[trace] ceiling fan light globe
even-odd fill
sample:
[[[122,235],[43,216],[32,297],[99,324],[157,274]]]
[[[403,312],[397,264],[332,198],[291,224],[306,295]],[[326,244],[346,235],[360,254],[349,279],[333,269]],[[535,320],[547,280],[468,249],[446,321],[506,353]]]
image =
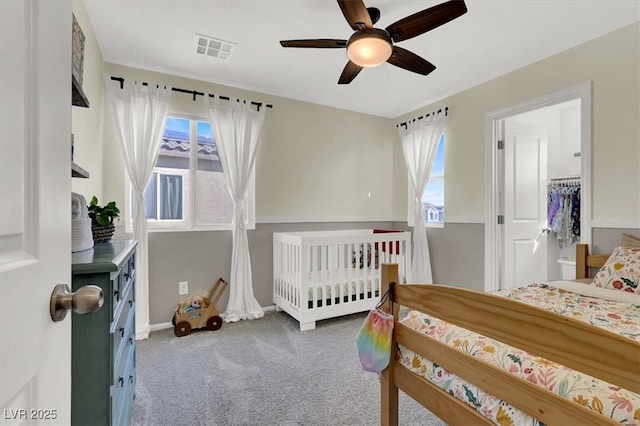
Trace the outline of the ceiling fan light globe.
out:
[[[392,45],[388,38],[375,32],[364,34],[358,34],[350,39],[347,48],[347,55],[350,61],[362,67],[375,67],[387,61],[392,53]]]

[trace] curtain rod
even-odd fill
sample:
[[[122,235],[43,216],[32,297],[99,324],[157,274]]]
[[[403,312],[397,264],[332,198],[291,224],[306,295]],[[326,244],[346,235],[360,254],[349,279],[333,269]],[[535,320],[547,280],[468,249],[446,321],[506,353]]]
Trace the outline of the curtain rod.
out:
[[[193,95],[193,101],[196,101],[197,96],[205,96],[205,93],[194,90],[190,90],[173,87],[170,89],[175,92],[185,93]],[[118,77],[110,76],[111,80],[120,82],[120,88],[123,89],[125,79],[122,77]],[[258,112],[263,103],[261,102],[251,101],[250,104],[257,106]],[[217,95],[220,99],[229,101],[231,99],[226,96]],[[266,104],[265,107],[268,108],[273,108],[272,104]],[[209,97],[213,98],[216,96],[213,94],[208,94]],[[142,86],[148,86],[148,83],[142,82]],[[240,99],[236,99],[237,102],[240,102]],[[243,103],[246,103],[246,100],[243,100]],[[157,84],[156,87],[160,87]]]
[[[396,125],[396,127],[403,126],[407,127],[408,122],[415,122],[416,120],[420,120],[424,118],[427,118],[433,114],[434,116],[437,114],[441,113],[443,110],[439,109],[437,112],[429,113],[423,116],[420,116],[411,120],[409,120]],[[449,115],[448,114],[448,107],[444,107],[444,112],[445,116]]]

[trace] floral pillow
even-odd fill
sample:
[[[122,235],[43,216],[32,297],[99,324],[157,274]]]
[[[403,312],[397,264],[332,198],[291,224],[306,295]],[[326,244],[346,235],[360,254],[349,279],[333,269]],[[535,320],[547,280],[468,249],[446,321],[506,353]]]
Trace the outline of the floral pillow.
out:
[[[616,248],[604,265],[597,273],[593,281],[594,286],[640,294],[640,248],[626,247],[621,246]]]

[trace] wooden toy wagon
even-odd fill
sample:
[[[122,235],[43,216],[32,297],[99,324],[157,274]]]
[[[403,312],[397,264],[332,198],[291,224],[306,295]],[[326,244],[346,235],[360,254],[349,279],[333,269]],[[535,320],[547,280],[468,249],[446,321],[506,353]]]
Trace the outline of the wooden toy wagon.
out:
[[[229,284],[220,277],[210,290],[207,297],[203,300],[200,309],[192,309],[189,305],[189,301],[184,301],[179,304],[176,309],[173,317],[174,333],[178,338],[190,334],[192,329],[198,329],[206,327],[209,330],[218,330],[222,325],[222,320],[216,305]]]

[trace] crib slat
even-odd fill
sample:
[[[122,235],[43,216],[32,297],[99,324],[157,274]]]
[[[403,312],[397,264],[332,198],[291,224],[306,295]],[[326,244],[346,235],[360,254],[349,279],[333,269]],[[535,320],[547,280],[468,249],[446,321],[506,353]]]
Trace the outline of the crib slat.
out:
[[[299,307],[299,289],[302,284],[300,274],[297,270],[299,263],[299,257],[296,256],[300,250],[299,247],[291,246],[290,249],[290,253],[289,262],[291,263],[290,267],[293,272],[293,279],[292,281],[294,284],[293,288],[289,289],[290,294],[289,298],[291,303],[292,303],[297,307]]]
[[[290,284],[286,284],[286,286],[283,290],[285,299],[290,303],[292,302],[292,292],[291,285],[296,285],[295,275],[292,268],[292,247],[291,243],[284,246],[285,252],[285,258],[287,283],[292,283]]]
[[[357,243],[354,248],[355,249],[356,257],[356,262],[354,272],[354,278],[353,282],[357,282],[360,277],[360,255],[361,257],[360,248],[360,243]],[[347,302],[350,301],[353,295],[353,288],[350,281],[347,285],[348,291],[348,297]]]
[[[281,283],[279,289],[279,295],[284,298],[288,302],[290,302],[288,295],[288,291],[289,283],[292,279],[290,270],[291,271],[289,262],[290,254],[289,256],[290,244],[280,243],[278,247],[278,250],[280,257],[279,267],[281,268],[279,276],[283,278],[281,278]]]
[[[310,273],[308,274],[307,281],[307,285],[308,287],[307,292],[308,296],[311,300],[311,307],[312,309],[317,307],[317,289],[315,288],[316,276],[316,266],[317,264],[316,259],[317,249],[315,246],[311,246],[309,251],[310,255],[309,265],[310,265],[309,269]]]
[[[279,290],[280,286],[281,269],[279,266],[279,260],[281,259],[280,254],[280,243],[277,241],[273,241],[273,253],[274,257],[273,258],[274,261],[273,266],[274,270],[273,279],[273,286],[274,296],[280,294]]]

